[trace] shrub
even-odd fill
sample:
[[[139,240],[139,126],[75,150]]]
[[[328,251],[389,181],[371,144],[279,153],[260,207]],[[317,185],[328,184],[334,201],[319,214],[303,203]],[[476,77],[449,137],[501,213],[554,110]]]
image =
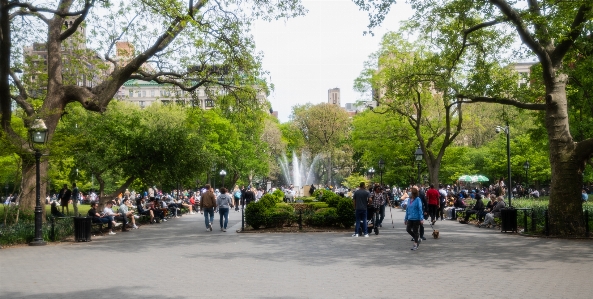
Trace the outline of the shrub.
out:
[[[271,210],[270,210],[265,213],[265,224],[266,228],[275,227],[280,227],[284,226],[284,224],[291,222],[291,220],[293,213],[292,214],[289,210],[282,208],[275,208]]]
[[[310,222],[312,226],[332,226],[336,224],[338,219],[337,210],[334,208],[323,208],[318,210],[312,215],[311,220]]]
[[[338,203],[342,197],[332,192],[330,193],[333,195],[328,196],[326,200],[326,202],[330,208],[331,207],[336,208]]]
[[[255,229],[259,229],[262,225],[266,225],[266,215],[267,209],[264,202],[260,201],[251,203],[247,206],[245,210],[245,220],[249,225]]]
[[[271,194],[276,198],[276,202],[278,203],[283,202],[285,194],[284,193],[284,192],[279,189],[277,189]]]
[[[333,192],[329,190],[321,189],[317,189],[314,193],[313,195],[318,201],[325,202],[327,201],[327,199],[337,195]]]
[[[263,195],[259,201],[258,202],[262,204],[265,208],[266,209],[270,209],[276,206],[277,200],[276,202],[276,197],[272,194],[268,193],[264,195]]]
[[[354,224],[355,220],[355,213],[352,201],[346,198],[340,198],[336,208],[337,214],[337,222],[346,228],[350,228]]]

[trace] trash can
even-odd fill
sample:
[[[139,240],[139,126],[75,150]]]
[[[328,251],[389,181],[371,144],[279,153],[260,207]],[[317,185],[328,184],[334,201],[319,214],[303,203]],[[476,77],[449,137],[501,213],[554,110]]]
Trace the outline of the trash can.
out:
[[[91,218],[89,217],[74,217],[74,237],[76,242],[90,242],[91,240]]]
[[[505,209],[501,209],[501,232],[506,232],[510,231],[513,232],[517,232],[517,212],[518,211],[513,208],[503,208]]]

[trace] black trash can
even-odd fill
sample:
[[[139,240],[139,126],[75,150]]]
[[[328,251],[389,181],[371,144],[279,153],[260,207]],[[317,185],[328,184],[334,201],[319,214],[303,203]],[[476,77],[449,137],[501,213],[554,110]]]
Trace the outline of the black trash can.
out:
[[[91,240],[91,226],[92,222],[90,217],[74,217],[74,237],[76,242],[90,242]]]
[[[510,231],[513,232],[517,232],[517,212],[518,211],[513,208],[503,208],[505,209],[501,209],[501,232],[506,232]]]

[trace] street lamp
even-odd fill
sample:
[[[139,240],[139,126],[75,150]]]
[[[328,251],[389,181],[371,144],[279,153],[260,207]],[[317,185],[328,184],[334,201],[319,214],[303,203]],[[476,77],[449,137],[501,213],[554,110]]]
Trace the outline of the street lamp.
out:
[[[512,180],[511,179],[511,165],[510,161],[511,157],[510,150],[510,128],[507,120],[506,126],[504,127],[500,126],[496,126],[496,133],[500,133],[502,130],[506,134],[507,140],[507,165],[508,177],[507,190],[509,205],[509,207],[512,207],[511,197],[512,199],[511,184]]]
[[[34,120],[34,121],[29,131],[30,137],[30,147],[35,151],[36,169],[36,195],[35,218],[35,236],[33,240],[29,245],[34,246],[42,246],[47,244],[43,239],[42,234],[42,209],[40,201],[40,159],[42,155],[39,149],[34,145],[39,144],[45,144],[47,140],[47,133],[48,129],[42,119],[38,118]]]
[[[527,159],[523,165],[523,167],[525,171],[526,184],[526,188],[528,188],[529,184],[528,183],[528,173],[530,166],[529,162],[528,161]]]
[[[420,146],[419,145],[414,154],[417,165],[418,170],[417,175],[417,182],[419,183],[421,182],[420,175],[420,169],[423,158],[423,152]]]
[[[368,171],[369,175],[372,181],[373,176],[375,172],[374,168],[372,166]]]
[[[383,186],[382,175],[384,170],[385,164],[384,160],[381,157],[379,161],[380,178],[380,182],[381,186]]]
[[[222,187],[224,187],[225,183],[225,178],[226,174],[227,174],[225,170],[221,170],[220,173],[219,173],[222,178]]]

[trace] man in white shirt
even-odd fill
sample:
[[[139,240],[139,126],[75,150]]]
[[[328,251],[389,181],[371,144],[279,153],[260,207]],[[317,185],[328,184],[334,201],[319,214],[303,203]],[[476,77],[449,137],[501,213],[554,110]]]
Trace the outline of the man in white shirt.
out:
[[[103,217],[108,217],[111,222],[112,222],[114,227],[118,227],[120,224],[115,222],[115,217],[119,217],[121,215],[118,213],[114,213],[112,209],[112,207],[114,203],[113,201],[110,201],[106,203],[103,211]]]

